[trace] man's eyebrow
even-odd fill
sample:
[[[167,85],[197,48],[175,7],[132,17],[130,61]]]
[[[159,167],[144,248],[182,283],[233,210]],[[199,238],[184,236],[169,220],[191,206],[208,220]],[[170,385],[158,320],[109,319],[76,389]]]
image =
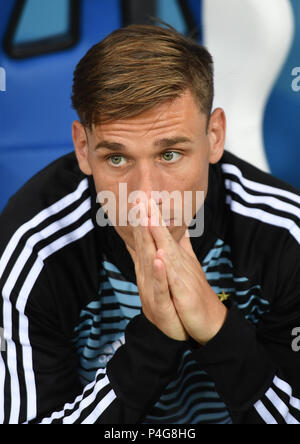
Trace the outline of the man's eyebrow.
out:
[[[159,146],[161,148],[167,148],[171,146],[173,146],[180,143],[191,143],[192,141],[192,140],[186,137],[182,136],[178,136],[178,137],[171,138],[167,138],[161,139],[155,142],[154,144],[155,146]]]
[[[113,151],[124,150],[126,150],[126,148],[123,144],[115,142],[108,141],[106,140],[102,140],[96,145],[95,150],[101,149],[102,148],[106,148]]]
[[[154,146],[156,147],[163,148],[167,148],[175,145],[181,143],[190,143],[193,141],[192,140],[186,137],[180,136],[172,138],[164,138],[157,141],[155,141]],[[108,141],[109,140],[102,140],[96,145],[95,150],[101,149],[102,148],[106,148],[113,151],[117,151],[122,150],[126,151],[126,146],[120,143]]]

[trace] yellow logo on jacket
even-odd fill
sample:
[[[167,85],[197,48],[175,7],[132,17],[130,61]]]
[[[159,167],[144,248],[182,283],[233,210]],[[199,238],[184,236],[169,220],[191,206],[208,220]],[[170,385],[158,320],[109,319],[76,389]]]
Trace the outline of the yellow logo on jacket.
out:
[[[218,294],[218,296],[221,302],[223,302],[227,300],[230,296],[230,294],[228,294],[224,291],[221,292],[223,293]]]

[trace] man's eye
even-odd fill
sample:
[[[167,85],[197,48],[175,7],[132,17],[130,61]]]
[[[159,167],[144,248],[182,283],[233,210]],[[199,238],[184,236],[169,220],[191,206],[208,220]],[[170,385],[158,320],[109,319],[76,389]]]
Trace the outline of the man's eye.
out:
[[[181,154],[177,152],[171,151],[169,151],[162,154],[162,155],[164,159],[165,160],[169,163],[173,163],[174,162],[180,158]]]
[[[113,166],[117,166],[117,167],[121,165],[122,165],[122,159],[124,160],[125,158],[123,156],[119,155],[116,155],[108,157],[108,159],[111,165]]]

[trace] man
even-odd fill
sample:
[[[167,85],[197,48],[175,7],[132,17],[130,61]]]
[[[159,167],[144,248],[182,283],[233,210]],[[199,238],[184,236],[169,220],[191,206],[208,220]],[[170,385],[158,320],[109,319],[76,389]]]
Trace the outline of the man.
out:
[[[298,423],[300,419],[299,355],[293,346],[293,332],[300,326],[299,191],[224,151],[225,117],[222,109],[211,110],[213,95],[212,59],[207,50],[168,27],[131,26],[114,32],[87,53],[75,69],[72,102],[81,120],[73,122],[74,153],[57,160],[32,179],[12,198],[1,216],[1,320],[6,346],[0,360],[0,420],[4,423],[158,423],[162,424],[241,423]],[[190,223],[178,223],[176,209],[191,209],[195,220],[204,208],[204,233],[194,237]],[[106,202],[101,200],[101,192],[115,196],[117,214],[116,223],[103,223]],[[166,217],[162,198],[155,198],[157,191],[178,192],[184,199],[174,200]],[[139,197],[128,201],[124,223],[119,223],[125,212],[119,184],[126,184],[127,192]],[[204,207],[196,204],[198,191],[205,196]],[[140,223],[131,223],[136,209]],[[186,192],[190,192],[193,198],[187,206]]]

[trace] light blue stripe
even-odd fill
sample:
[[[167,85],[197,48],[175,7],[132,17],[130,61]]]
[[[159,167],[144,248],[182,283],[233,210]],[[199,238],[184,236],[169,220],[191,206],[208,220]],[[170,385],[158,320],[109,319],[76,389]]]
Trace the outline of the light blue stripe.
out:
[[[160,401],[165,399],[164,396],[168,396],[172,397],[173,395],[178,396],[178,395],[188,383],[188,381],[196,374],[192,373],[187,375],[186,376],[180,383],[180,386],[176,388],[177,387],[174,387],[176,391],[168,395],[162,395],[160,399],[158,400]],[[198,382],[197,385],[198,389],[199,387],[199,391],[203,390],[206,392],[215,392],[215,384],[208,381],[204,381],[202,382]],[[167,387],[168,391],[171,387]]]
[[[190,361],[186,363],[185,363],[183,367],[181,368],[180,368],[178,377],[173,381],[169,383],[167,387],[170,388],[174,387],[177,383],[181,380],[183,372],[185,371],[187,367],[195,365],[195,362],[191,361]],[[199,375],[203,375],[203,372],[199,370],[200,371],[195,371],[195,374]]]
[[[139,306],[133,306],[125,307],[124,303],[121,303],[121,302],[117,300],[115,296],[111,296],[112,299],[108,300],[110,301],[105,300],[105,304],[103,304],[103,314],[105,311],[105,305],[118,303],[120,306],[120,314],[126,316],[126,318],[130,318],[130,319],[141,313],[142,304]],[[115,311],[119,310],[119,308],[117,308],[113,311]],[[129,305],[131,304],[127,304],[125,305]]]
[[[119,313],[121,317],[124,316],[127,318],[127,317],[131,319],[132,318],[141,313],[141,307],[127,307],[121,304],[120,305],[120,309],[117,309],[113,311],[119,311]],[[105,307],[103,304],[103,312],[102,314],[106,313],[105,311]],[[107,310],[109,311],[107,312],[111,311],[113,310]]]
[[[124,316],[127,318],[133,319],[133,318],[141,313],[141,309],[139,308],[134,309],[121,306],[121,310],[122,310]]]
[[[89,325],[92,330],[93,328],[92,333],[97,334],[95,333],[100,333],[102,329],[114,328],[119,325],[119,323],[123,321],[128,322],[128,319],[125,319],[125,317],[131,319],[139,314],[140,314],[140,309],[133,310],[126,307],[122,307],[122,310],[116,309],[118,310],[109,310],[106,312],[103,311],[100,315],[95,315],[90,318],[83,321],[74,329],[75,332],[79,332]],[[110,317],[117,317],[121,318],[120,321],[114,322],[102,322],[100,321],[106,319]],[[93,324],[96,322],[100,322],[100,326],[96,328]]]
[[[113,304],[115,304],[119,302],[115,295],[112,295],[108,296],[104,295],[102,296],[101,297],[101,298],[103,306],[104,307],[106,305],[115,303]]]
[[[249,281],[248,278],[244,277],[236,277],[232,276],[232,277],[235,283],[236,282],[247,282]]]
[[[227,245],[222,245],[222,246],[215,248],[211,249],[203,261],[203,264],[206,264],[210,262],[214,259],[216,259],[217,260],[223,252],[227,252],[229,253],[231,252],[231,248]]]
[[[85,309],[80,312],[82,313],[86,313],[90,310],[98,310],[100,309],[102,304],[100,300],[96,301],[93,301],[87,305]]]
[[[118,317],[122,317],[122,311],[118,308],[119,309],[115,309],[105,310],[105,307],[103,306],[102,316],[103,320],[105,318]]]
[[[104,267],[107,271],[111,271],[116,273],[121,274],[120,270],[113,264],[107,261],[103,261],[102,263]]]
[[[217,247],[224,245],[224,241],[220,239],[218,239],[215,244],[216,248]]]
[[[157,419],[161,419],[165,420],[174,418],[174,416],[176,416],[176,417],[185,415],[183,423],[187,424],[190,422],[188,422],[190,418],[196,411],[216,408],[217,409],[223,408],[224,409],[222,413],[222,416],[221,414],[217,414],[217,418],[223,416],[224,416],[224,410],[226,410],[226,408],[222,402],[213,402],[209,403],[205,402],[205,403],[201,402],[200,404],[196,405],[193,407],[187,413],[186,411],[189,407],[190,403],[198,398],[198,394],[196,394],[190,398],[184,407],[184,408],[179,411],[174,415],[174,414],[166,416],[160,417],[149,416],[146,418]],[[213,413],[207,416],[207,418],[211,419],[211,418],[215,419],[216,418]]]
[[[207,280],[213,280],[228,279],[232,279],[233,277],[232,273],[225,274],[221,274],[221,273],[217,271],[215,272],[205,272]]]
[[[109,304],[120,304],[120,308],[123,310],[127,309],[128,310],[140,311],[142,305],[140,300],[138,296],[138,298],[140,303],[137,305],[127,304],[125,304],[130,306],[128,307],[123,306],[124,303],[127,303],[123,301],[123,303],[118,299],[117,299],[115,295],[112,296],[107,296],[103,297],[102,303],[103,303],[102,307],[104,311],[105,310],[105,306]],[[126,299],[126,295],[124,295],[125,297]]]
[[[114,289],[119,290],[121,290],[125,292],[130,292],[137,293],[138,295],[138,290],[137,286],[129,282],[115,279],[110,277],[108,277],[109,281]],[[136,295],[131,295],[129,296],[133,297]]]
[[[100,322],[101,318],[101,313],[97,314],[94,314],[90,312],[86,311],[85,311],[81,313],[80,319],[81,319],[86,316],[88,316],[88,318],[83,321],[83,323],[88,321],[95,322]]]
[[[233,265],[231,260],[227,258],[223,257],[220,258],[214,261],[212,265],[209,263],[206,265],[205,266],[206,268],[210,268],[212,266],[216,267],[222,264],[226,264],[231,268],[233,268]],[[202,267],[204,268],[204,266]]]
[[[93,348],[98,348],[102,346],[108,341],[115,341],[119,338],[121,331],[113,333],[108,333],[101,337],[99,341],[94,341],[96,340],[89,339],[88,345]],[[86,341],[89,336],[90,332],[87,332],[86,336],[82,331],[82,333],[78,339],[78,342],[75,343],[81,348],[87,345],[87,341]]]
[[[228,412],[226,411],[218,413],[202,414],[201,414],[195,417],[195,419],[189,424],[197,424],[200,422],[205,423],[203,422],[207,422],[207,423],[212,420],[218,421],[218,424],[232,424],[232,420],[230,417]],[[220,420],[222,419],[227,413],[227,418],[224,420]]]
[[[257,315],[255,314],[261,315],[265,313],[266,311],[267,310],[262,310],[259,308],[260,307],[256,305],[252,307],[250,312],[246,314],[249,316],[253,315],[251,314],[253,314]]]
[[[180,377],[179,377],[176,382],[177,384],[171,383],[167,386],[167,390],[169,390],[173,388],[176,388],[176,392],[180,392],[185,385],[186,385],[188,380],[196,376],[199,376],[199,372],[195,371],[188,374],[183,377],[181,373]],[[214,389],[215,387],[214,383],[207,381],[202,381],[198,383],[200,384],[202,388],[210,388]],[[179,387],[176,387],[176,386],[179,382],[180,383]]]
[[[109,304],[118,304],[123,305],[125,304],[129,306],[128,308],[137,310],[141,308],[142,306],[140,298],[140,296],[130,295],[120,293],[116,291],[114,291],[115,295],[106,296],[102,296],[102,308],[105,309],[105,306]]]
[[[218,248],[214,248],[211,250],[209,252],[203,261],[203,267],[205,264],[205,266],[211,262],[213,258],[218,259],[218,256],[222,253],[223,249],[224,248],[220,247]]]
[[[89,317],[81,322],[75,329],[75,331],[77,331],[82,330],[85,326],[89,326],[91,327],[96,322],[100,324],[101,319],[101,315],[97,315],[91,316],[93,315],[89,314]]]
[[[133,308],[136,307],[141,307],[141,303],[140,296],[138,295],[131,295],[119,293],[118,291],[114,291],[115,294],[118,300],[119,301],[124,304],[129,305]]]
[[[259,320],[259,318],[257,318],[254,314],[250,315],[246,314],[248,315],[245,315],[245,317],[246,319],[251,321],[253,324],[257,324]]]
[[[261,287],[258,285],[254,285],[256,286],[253,286],[245,290],[237,290],[236,293],[237,295],[242,296],[247,295],[253,291],[255,289],[261,290]],[[256,297],[258,296],[254,295],[252,296]]]
[[[119,340],[120,338],[123,334],[121,331],[121,335],[116,333],[109,335],[112,336],[109,340],[107,339],[108,335],[106,333],[106,342],[101,344],[104,341],[100,341],[96,348],[92,347],[96,349],[91,352],[95,353],[94,358],[101,355],[102,351],[103,350],[108,346]],[[78,347],[78,344],[76,344],[78,350],[81,350],[80,356],[80,360],[81,359],[85,358],[84,352],[87,350],[91,350],[87,347],[90,346],[89,339],[85,338],[84,339],[84,343]]]
[[[219,424],[233,424],[233,422],[231,418],[230,417],[229,415],[228,418],[225,420],[220,422]]]
[[[169,404],[171,409],[172,408],[180,404],[183,398],[187,396],[188,393],[192,390],[197,389],[197,391],[202,398],[216,398],[220,399],[219,395],[218,394],[215,390],[213,391],[206,391],[208,390],[202,391],[204,386],[200,383],[197,383],[190,385],[182,392],[181,393],[182,388],[178,389],[174,392],[169,394],[163,395],[160,398],[159,403],[163,405],[163,401],[169,401],[177,399],[180,392],[180,396],[179,401],[171,404]]]
[[[188,356],[192,354],[192,351],[189,349],[188,349],[183,353],[182,358],[182,363],[184,363],[184,361]]]
[[[236,290],[235,288],[226,288],[213,285],[211,285],[212,288],[216,294],[219,294],[223,292],[223,291],[227,293],[233,294]]]
[[[192,384],[194,385],[188,387],[186,381],[182,381],[180,389],[176,389],[176,391],[172,393],[165,395],[166,396],[174,399],[174,396],[179,399],[175,399],[170,405],[166,406],[161,397],[155,406],[165,409],[174,408],[180,406],[183,402],[183,400],[190,391],[192,387],[197,387],[196,393],[192,394],[192,399],[197,399],[201,397],[216,397],[220,402],[220,398],[215,389],[213,384],[212,390],[206,389],[201,382]],[[187,386],[183,392],[182,390],[184,386]],[[191,375],[185,379],[188,380]],[[191,398],[189,396],[189,401]]]
[[[98,360],[98,356],[100,356],[98,349],[96,350],[94,350],[86,346],[89,345],[89,340],[84,348],[83,353],[81,357],[81,365],[86,369],[88,369],[93,368],[98,365],[98,363],[98,361],[96,366],[96,360],[97,362]]]
[[[99,335],[100,335],[100,334],[102,330],[102,329],[103,328],[99,327],[92,326],[91,331],[90,329],[90,334],[94,336]]]
[[[112,289],[112,287],[110,283],[111,282],[104,281],[106,282],[102,282],[100,285],[99,292],[103,291],[104,290]]]
[[[269,302],[264,300],[265,299],[257,298],[259,297],[252,295],[250,298],[246,303],[242,304],[237,304],[240,309],[244,309],[248,307],[253,301],[258,301],[264,305],[270,305]]]
[[[226,414],[227,410],[225,405],[223,404],[222,403],[221,406],[223,405],[223,410],[219,412],[213,413],[204,413],[200,414],[202,418],[202,421],[206,421],[217,420],[224,417]],[[191,419],[191,418],[197,410],[202,410],[210,408],[218,408],[221,405],[216,403],[206,403],[202,408],[202,404],[201,403],[201,408],[197,408],[197,406],[196,406],[190,410],[192,411],[185,417],[185,422],[183,423],[189,424]]]
[[[87,336],[81,334],[76,343],[78,349],[84,348],[88,346],[92,347],[90,348],[95,348],[95,349],[99,347],[99,342],[94,340],[90,339],[90,331]]]
[[[202,399],[202,394],[198,393],[193,393],[186,401],[184,405],[181,409],[178,409],[178,413],[175,414],[178,415],[184,415],[188,413],[186,410],[187,410],[193,401],[199,400],[199,404],[198,404],[200,409],[205,409],[205,406],[210,406],[211,408],[224,409],[225,409],[225,405],[221,402],[223,401],[215,402],[209,402],[209,401],[204,403]],[[182,399],[184,397],[181,397],[180,401],[176,403],[173,403],[169,405],[165,405],[159,402],[155,405],[155,407],[165,412],[169,411],[173,408],[177,408],[181,405]],[[169,416],[169,418],[173,416],[174,416],[174,414]]]
[[[121,320],[117,322],[113,322],[102,324],[102,331],[108,330],[111,329],[122,330],[124,325],[128,325],[127,324],[129,321],[130,320],[122,319]],[[125,330],[125,327],[124,328]]]
[[[91,319],[86,319],[86,320],[80,323],[74,330],[76,332],[77,332],[83,329],[83,327],[87,326],[87,325],[91,326],[93,324],[93,320]]]

